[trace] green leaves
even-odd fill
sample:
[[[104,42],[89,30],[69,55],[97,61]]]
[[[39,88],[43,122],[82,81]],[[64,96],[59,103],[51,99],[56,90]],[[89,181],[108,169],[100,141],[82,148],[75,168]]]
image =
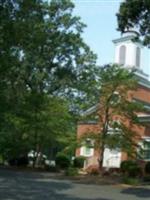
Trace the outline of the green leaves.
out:
[[[73,15],[74,4],[69,0],[58,1],[54,0],[46,2],[41,0],[33,0],[11,1],[8,0],[0,2],[0,73],[0,101],[1,105],[0,112],[0,126],[3,139],[3,145],[9,147],[9,152],[16,147],[14,155],[21,152],[25,153],[32,149],[36,151],[49,151],[51,144],[62,146],[68,145],[66,140],[70,141],[71,135],[75,133],[75,122],[78,116],[81,107],[86,107],[94,102],[89,97],[93,96],[91,92],[95,81],[97,67],[95,66],[96,60],[96,56],[85,43],[81,35],[85,26],[81,21],[80,17]],[[7,154],[4,147],[1,153]]]
[[[143,38],[143,44],[149,46],[150,42],[150,4],[149,0],[126,0],[125,2],[121,3],[119,11],[117,14],[118,24],[118,30],[122,32],[122,33],[127,31],[131,29],[132,30],[134,29],[139,35],[137,36],[142,36]]]
[[[116,149],[118,148],[125,152],[131,156],[135,154],[136,140],[139,139],[135,127],[142,125],[139,120],[137,114],[145,111],[141,103],[137,102],[133,99],[133,94],[137,88],[137,79],[135,76],[134,71],[130,71],[126,69],[121,66],[115,64],[107,65],[100,68],[99,75],[99,103],[94,114],[98,116],[97,121],[100,129],[99,134],[87,133],[82,139],[93,137],[96,146],[100,151],[100,167],[102,166],[105,146],[111,149]]]

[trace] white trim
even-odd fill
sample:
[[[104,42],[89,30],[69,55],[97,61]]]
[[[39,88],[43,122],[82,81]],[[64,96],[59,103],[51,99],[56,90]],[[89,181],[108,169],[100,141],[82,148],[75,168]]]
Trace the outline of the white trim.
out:
[[[150,114],[139,114],[136,116],[141,117],[150,117]]]
[[[144,143],[143,142],[145,141],[150,142],[150,136],[143,136],[141,141],[138,143],[141,148],[142,149],[146,151],[147,150],[149,149],[144,148]],[[141,158],[141,160],[146,161],[150,161],[150,158]],[[138,149],[136,150],[139,151],[140,154],[140,149]]]
[[[150,141],[150,136],[143,136],[142,139],[145,140]]]
[[[83,156],[88,157],[92,157],[94,154],[94,148],[90,148],[85,146],[82,146],[80,149],[80,155]],[[88,154],[84,153],[86,152],[86,148],[89,148],[90,149],[90,153]]]
[[[121,160],[121,154],[122,154],[120,150],[118,149],[113,149],[105,148],[104,152],[103,167],[112,168],[120,168]]]
[[[99,104],[97,104],[91,107],[85,111],[81,112],[81,116],[87,116],[97,111]]]

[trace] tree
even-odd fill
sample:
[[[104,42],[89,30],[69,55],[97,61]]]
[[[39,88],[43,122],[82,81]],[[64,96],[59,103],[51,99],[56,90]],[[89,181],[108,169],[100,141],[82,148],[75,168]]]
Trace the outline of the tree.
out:
[[[140,125],[136,112],[143,111],[143,106],[136,102],[132,101],[132,92],[136,89],[137,85],[137,81],[135,77],[134,72],[131,72],[124,68],[115,64],[111,65],[107,65],[101,68],[99,76],[100,76],[100,87],[99,91],[100,97],[100,102],[97,106],[96,114],[98,117],[98,122],[100,129],[99,134],[93,136],[93,132],[91,138],[95,139],[95,146],[100,150],[100,154],[99,161],[100,168],[102,168],[105,147],[112,149],[118,148],[126,152],[131,156],[134,152],[136,144],[135,138],[138,137],[136,133],[133,129],[133,125]],[[85,136],[90,138],[91,133]]]
[[[61,149],[62,144],[57,141],[60,141],[60,138],[65,138],[67,139],[68,134],[72,134],[74,133],[72,128],[71,125],[73,125],[73,118],[69,112],[68,104],[63,99],[56,97],[52,97],[51,99],[48,95],[38,96],[36,94],[28,97],[29,99],[25,105],[24,114],[25,124],[24,122],[25,128],[25,134],[29,144],[30,144],[30,149],[33,149],[35,153],[35,161],[38,165],[37,159],[40,162],[38,155],[40,152],[43,153],[49,152],[51,147],[55,146],[53,144],[61,145],[59,149]],[[38,102],[37,100],[38,97]]]
[[[127,0],[121,3],[119,11],[117,15],[118,23],[118,30],[122,32],[123,33],[131,29],[131,30],[135,29],[133,30],[138,33],[138,36],[142,36],[143,41],[144,45],[150,46],[150,1],[148,0]]]
[[[15,154],[19,153],[21,150],[25,152],[32,148],[37,152],[37,145],[40,150],[49,142],[55,141],[61,133],[68,132],[73,122],[70,123],[70,126],[66,123],[71,112],[73,113],[79,111],[79,103],[81,99],[85,103],[90,104],[94,99],[88,98],[93,85],[95,84],[97,67],[95,66],[96,60],[96,56],[85,43],[81,35],[85,26],[81,21],[79,17],[73,16],[72,12],[75,5],[69,0],[58,1],[54,0],[46,2],[41,0],[11,0],[2,0],[0,3],[0,53],[0,91],[2,95],[0,96],[1,110],[1,119],[0,123],[1,129],[1,136],[5,135],[2,147],[8,146],[8,151],[15,150]]]

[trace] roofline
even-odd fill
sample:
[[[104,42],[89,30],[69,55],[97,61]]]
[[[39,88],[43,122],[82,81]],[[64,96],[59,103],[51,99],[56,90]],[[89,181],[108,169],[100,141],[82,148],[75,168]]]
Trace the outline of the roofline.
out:
[[[144,105],[144,109],[145,108],[150,111],[150,103],[147,102],[136,98],[133,98],[133,100],[140,103]]]
[[[84,125],[82,124],[89,125],[98,125],[98,121],[96,120],[88,120],[84,121],[80,121],[79,120],[78,125]]]
[[[149,75],[143,72],[143,71],[139,69],[137,70],[136,68],[137,72],[136,70],[135,75],[138,79],[138,84],[143,86],[149,89],[150,89],[150,81],[148,80],[149,76]]]
[[[127,36],[121,37],[113,40],[111,41],[115,44],[120,43],[126,41],[130,41],[135,38],[137,37],[133,35],[129,35]],[[137,41],[139,42],[134,41],[136,42],[134,43],[137,43],[141,45],[141,47],[143,47],[142,42]]]
[[[150,116],[148,117],[138,117],[140,122],[141,122],[145,123],[143,122],[148,123],[150,122]]]
[[[99,104],[97,104],[91,107],[85,111],[84,110],[81,114],[81,116],[87,116],[91,114],[92,114],[97,111],[98,107]]]

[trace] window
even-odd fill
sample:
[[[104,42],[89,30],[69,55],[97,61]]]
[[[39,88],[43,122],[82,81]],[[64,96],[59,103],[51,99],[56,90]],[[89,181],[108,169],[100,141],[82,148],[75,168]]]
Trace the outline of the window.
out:
[[[140,147],[141,147],[139,151],[139,157],[143,159],[144,160],[150,160],[150,138],[148,139],[144,139],[143,142],[140,143]]]
[[[91,148],[90,148],[86,146],[85,146],[83,150],[84,150],[83,153],[83,154],[87,156],[90,155],[91,155]]]
[[[94,144],[93,140],[92,140],[88,138],[87,140],[86,138],[86,140],[81,148],[81,153],[79,153],[83,156],[88,157],[93,156],[94,152],[94,147],[93,149]]]
[[[119,64],[124,65],[125,65],[126,53],[126,48],[123,44],[120,48],[119,53]]]
[[[136,49],[136,67],[140,67],[140,55],[141,57],[140,53],[141,55],[140,49],[138,46]]]

